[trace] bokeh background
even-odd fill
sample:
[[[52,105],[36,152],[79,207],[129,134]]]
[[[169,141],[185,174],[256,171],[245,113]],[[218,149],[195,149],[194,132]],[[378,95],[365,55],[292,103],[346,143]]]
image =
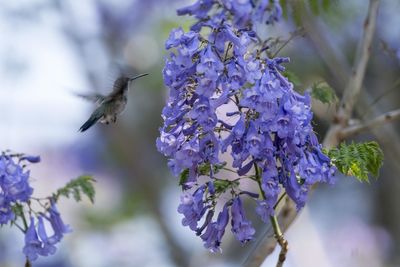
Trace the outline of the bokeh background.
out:
[[[176,16],[175,9],[191,2],[164,0],[120,0],[116,1],[94,0],[77,1],[69,0],[18,0],[0,1],[0,148],[42,156],[42,163],[32,166],[32,181],[37,196],[45,196],[70,180],[82,174],[92,174],[96,178],[97,197],[94,206],[87,202],[80,204],[65,200],[59,205],[65,219],[74,229],[73,234],[67,235],[54,256],[40,259],[33,263],[35,267],[63,266],[68,267],[195,266],[241,266],[256,240],[242,248],[229,233],[225,235],[222,254],[211,254],[203,248],[201,240],[188,229],[180,225],[181,217],[176,211],[181,191],[166,166],[166,160],[156,151],[155,142],[161,122],[160,114],[167,92],[163,85],[161,72],[165,56],[164,41],[171,29],[180,25],[187,27],[191,22],[190,18]],[[286,235],[291,245],[286,266],[400,266],[400,163],[400,123],[396,122],[357,137],[356,141],[377,139],[384,149],[385,161],[378,181],[372,180],[370,184],[362,184],[351,178],[339,176],[335,187],[321,186],[310,196],[308,204]],[[366,0],[336,0],[331,3],[329,10],[303,10],[306,14],[300,20],[304,27],[304,36],[296,37],[279,55],[292,58],[287,69],[296,74],[299,91],[304,91],[316,82],[327,81],[340,95],[350,71],[368,5]],[[382,0],[372,54],[364,85],[364,91],[358,102],[356,119],[364,120],[386,111],[400,108],[400,15],[400,2],[396,0]],[[78,129],[94,108],[73,93],[108,92],[114,80],[121,74],[130,75],[148,72],[150,76],[137,80],[129,94],[129,105],[116,124],[111,126],[97,125],[85,133],[79,133]],[[23,266],[23,235],[16,230],[3,226],[0,230],[0,267]],[[316,131],[322,140],[336,104],[324,105],[317,101],[314,105]],[[269,35],[286,39],[298,27],[289,10],[288,18],[281,23],[267,29]],[[265,232],[271,234],[270,227],[254,217],[258,238]],[[277,256],[275,252],[262,266],[274,266]]]

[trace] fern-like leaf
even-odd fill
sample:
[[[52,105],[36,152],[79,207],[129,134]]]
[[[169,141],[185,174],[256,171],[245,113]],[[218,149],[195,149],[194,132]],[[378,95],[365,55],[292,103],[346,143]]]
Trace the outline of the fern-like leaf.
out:
[[[353,176],[362,182],[369,182],[368,173],[377,178],[379,174],[379,169],[381,168],[383,161],[383,153],[379,145],[375,142],[367,142],[365,143],[353,143],[349,145],[342,143],[338,148],[334,148],[328,151],[327,150],[327,155],[331,158],[332,162],[338,169],[342,173],[349,176]]]
[[[94,202],[95,193],[94,182],[96,182],[94,178],[90,176],[81,176],[75,179],[74,179],[69,182],[63,187],[59,189],[53,194],[53,198],[57,201],[60,196],[63,196],[68,198],[72,195],[77,202],[81,201],[82,199],[82,194],[87,196],[92,203],[94,203]]]

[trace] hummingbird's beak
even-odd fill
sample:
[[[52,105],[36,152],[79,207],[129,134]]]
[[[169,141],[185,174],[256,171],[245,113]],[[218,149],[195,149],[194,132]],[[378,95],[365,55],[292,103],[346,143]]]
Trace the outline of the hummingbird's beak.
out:
[[[141,77],[149,75],[148,73],[143,73],[145,74],[141,74],[132,78],[128,79],[131,81],[135,80],[136,79],[141,78]]]

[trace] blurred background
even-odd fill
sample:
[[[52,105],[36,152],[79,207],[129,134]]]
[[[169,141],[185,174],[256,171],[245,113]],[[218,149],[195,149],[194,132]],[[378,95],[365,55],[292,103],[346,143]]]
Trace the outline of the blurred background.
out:
[[[67,267],[152,266],[241,266],[256,240],[243,247],[234,240],[229,231],[225,234],[222,254],[212,254],[204,249],[201,240],[181,224],[182,216],[175,211],[179,203],[180,189],[166,166],[166,160],[156,151],[155,142],[161,122],[160,115],[167,93],[163,84],[161,72],[166,54],[163,43],[172,28],[182,25],[187,28],[191,22],[190,18],[176,16],[175,10],[194,1],[150,0],[87,1],[58,0],[0,1],[0,150],[10,149],[14,151],[41,155],[42,162],[32,167],[31,174],[36,196],[45,196],[70,180],[82,174],[92,174],[96,179],[97,196],[95,206],[85,201],[83,205],[66,200],[61,202],[59,207],[65,219],[75,231],[65,237],[54,256],[37,260],[34,267],[63,266]],[[376,139],[384,149],[385,159],[379,181],[371,180],[371,185],[359,183],[355,178],[339,177],[335,187],[321,186],[310,196],[308,204],[287,234],[290,246],[286,266],[400,266],[400,163],[400,124],[396,122],[357,137],[356,141]],[[297,89],[302,92],[316,82],[325,81],[336,90],[339,97],[349,74],[368,5],[366,0],[334,0],[328,9],[311,7],[296,13],[295,20],[290,12],[282,23],[268,28],[267,34],[285,39],[302,24],[304,35],[296,37],[279,55],[292,58],[287,68],[296,75]],[[364,91],[358,102],[356,118],[364,120],[387,111],[400,108],[400,15],[400,2],[396,0],[382,0],[371,58],[364,83]],[[128,106],[115,125],[97,125],[83,134],[77,131],[93,110],[91,104],[75,96],[74,93],[109,92],[115,78],[121,74],[132,75],[147,72],[151,75],[137,80],[129,94]],[[23,237],[17,230],[2,226],[0,233],[0,267],[24,266]],[[315,100],[314,106],[316,131],[322,141],[336,104],[325,105]],[[258,237],[265,232],[271,235],[270,225],[264,225],[249,211],[257,228]],[[277,256],[276,252],[264,262],[263,267],[274,266]]]

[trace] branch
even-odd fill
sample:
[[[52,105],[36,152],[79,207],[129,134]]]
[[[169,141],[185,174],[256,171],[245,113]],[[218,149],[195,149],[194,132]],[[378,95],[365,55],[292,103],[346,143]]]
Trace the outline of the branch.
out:
[[[286,259],[286,255],[288,251],[288,243],[286,239],[285,239],[281,230],[276,216],[271,216],[270,218],[272,226],[274,230],[276,239],[278,244],[280,245],[281,249],[276,267],[282,267]]]
[[[268,230],[257,244],[256,244],[254,249],[252,249],[243,266],[250,267],[261,266],[262,263],[268,255],[272,254],[277,244],[277,238],[273,235],[269,235]],[[290,198],[286,196],[286,201],[281,209],[278,213],[278,220],[282,233],[284,233],[292,223],[296,217],[297,211],[296,213],[296,208],[294,202]]]
[[[400,109],[398,109],[383,114],[368,121],[347,127],[341,130],[340,135],[342,139],[348,138],[370,129],[387,123],[395,120],[400,119]]]
[[[360,49],[359,55],[345,90],[338,112],[337,117],[342,119],[332,124],[327,134],[324,139],[323,145],[327,147],[332,147],[337,145],[341,142],[339,133],[347,123],[350,117],[354,107],[355,101],[361,90],[366,68],[369,58],[372,41],[375,28],[377,13],[380,0],[370,0],[368,14],[364,24],[364,33],[359,45]],[[268,256],[273,252],[276,245],[276,240],[274,237],[264,236],[247,258],[245,266],[248,267],[260,266],[267,256]],[[292,200],[288,199],[278,214],[278,219],[283,233],[287,230],[293,222],[297,216],[296,208]],[[311,28],[314,24],[309,14],[302,14],[304,22],[305,29],[308,33],[313,32],[306,28],[307,22]],[[328,52],[332,55],[335,53],[327,47]]]
[[[351,116],[357,98],[360,93],[365,74],[365,72],[370,55],[372,42],[375,29],[378,10],[380,0],[370,0],[369,5],[368,14],[365,20],[364,25],[364,32],[359,44],[358,56],[352,72],[348,83],[346,87],[340,104],[340,108],[337,115],[341,123],[347,123],[347,122]]]

